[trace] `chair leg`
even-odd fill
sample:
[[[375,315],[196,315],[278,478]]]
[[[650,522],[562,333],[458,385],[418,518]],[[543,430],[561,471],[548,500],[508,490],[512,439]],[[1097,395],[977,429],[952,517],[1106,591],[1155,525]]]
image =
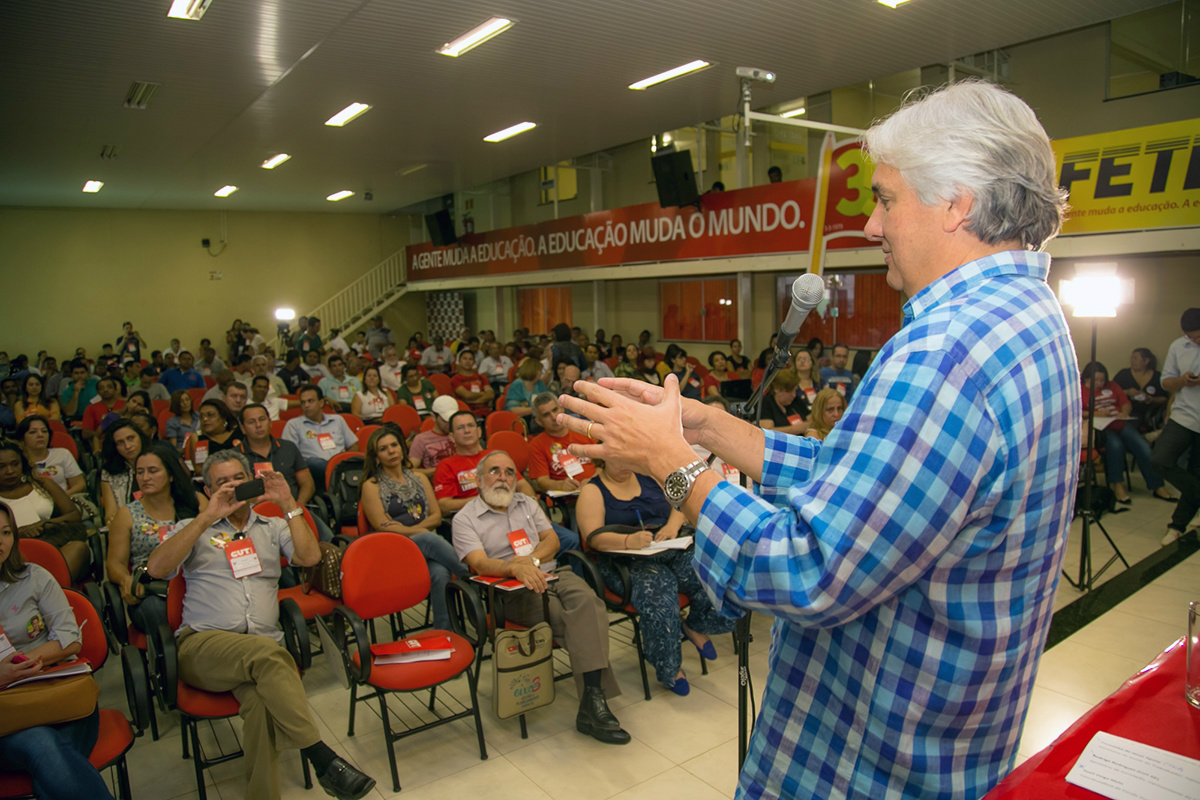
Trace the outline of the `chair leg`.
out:
[[[435,686],[430,689],[430,695],[429,699],[428,708],[432,713],[435,705],[437,687]]]
[[[304,779],[304,785],[305,789],[309,789],[313,788],[309,761],[307,757],[302,754],[301,756],[302,766],[302,771]]]
[[[128,771],[127,762],[124,756],[118,762],[116,766],[117,770],[119,793],[121,800],[132,800],[131,786]]]
[[[182,758],[186,760],[190,758],[189,749],[189,734],[190,736],[189,720],[185,717],[181,717],[181,724]]]
[[[198,720],[191,720],[191,732],[193,756],[193,761],[197,782],[199,800],[206,800],[206,793],[204,775],[201,760],[201,751],[198,733]]]
[[[650,690],[645,662],[640,625],[638,618],[634,617],[631,621],[633,626],[633,636],[637,654],[644,692],[645,698],[648,702],[651,698]]]
[[[481,760],[485,760],[488,758],[485,743],[477,694],[477,683],[478,675],[471,670],[468,670],[467,674],[469,690],[477,735],[480,748]],[[524,719],[522,715],[522,723]]]
[[[348,718],[349,718],[348,729],[348,736],[354,736],[354,729],[356,716],[357,694],[357,684],[352,682],[351,685],[350,704]]]
[[[381,711],[381,715],[387,747],[390,767],[393,781],[393,791],[399,793],[401,789],[398,777],[398,771],[394,749],[394,741],[391,730],[389,714],[386,702],[385,691],[379,690],[379,696]]]
[[[526,715],[522,713],[519,717],[519,721],[521,736],[522,739],[528,739],[528,734],[526,720]]]

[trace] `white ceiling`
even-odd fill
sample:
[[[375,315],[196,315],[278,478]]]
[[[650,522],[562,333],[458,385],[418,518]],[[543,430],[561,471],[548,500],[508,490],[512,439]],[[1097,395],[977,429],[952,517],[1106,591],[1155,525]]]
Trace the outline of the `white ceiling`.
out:
[[[387,0],[214,0],[201,22],[167,19],[170,0],[6,0],[0,7],[0,205],[181,209],[382,212],[482,183],[734,112],[738,89],[735,66],[754,66],[778,72],[775,86],[755,88],[755,104],[763,106],[1088,25],[1161,4],[1163,0],[912,0],[894,11],[871,0],[689,0],[462,0],[446,3]],[[514,28],[458,59],[437,55],[434,49],[492,16],[517,19]],[[715,68],[641,92],[627,90],[628,83],[697,58],[717,63]],[[124,109],[125,94],[133,80],[162,83],[147,110]],[[483,143],[482,136],[525,119],[539,123],[536,130],[499,144]],[[374,108],[344,128],[325,127],[324,120],[354,100]],[[287,151],[294,159],[272,172],[258,168],[264,158]],[[359,194],[335,205],[324,196],[346,187]],[[86,178],[106,181],[97,196],[80,192]],[[242,188],[226,200],[211,194],[229,182]],[[105,144],[119,147],[115,161],[99,158]],[[406,177],[398,173],[421,162],[431,165]]]

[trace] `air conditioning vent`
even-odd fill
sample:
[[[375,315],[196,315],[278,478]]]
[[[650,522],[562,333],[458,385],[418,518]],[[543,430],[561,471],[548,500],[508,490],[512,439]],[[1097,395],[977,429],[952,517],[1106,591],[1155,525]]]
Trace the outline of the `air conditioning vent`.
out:
[[[102,160],[115,160],[118,155],[118,146],[114,145],[103,145],[99,155]]]
[[[124,107],[143,110],[147,108],[149,103],[162,84],[136,81],[131,84],[124,102]]]

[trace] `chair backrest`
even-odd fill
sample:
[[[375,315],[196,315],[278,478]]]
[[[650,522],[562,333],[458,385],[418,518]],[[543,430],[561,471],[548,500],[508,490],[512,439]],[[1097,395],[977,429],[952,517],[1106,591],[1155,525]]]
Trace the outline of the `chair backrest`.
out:
[[[293,418],[301,416],[304,413],[300,407],[292,407],[280,411],[279,416],[281,421],[285,422]]]
[[[157,420],[160,438],[166,439],[166,425],[173,415],[169,408],[167,410],[158,412],[155,415]]]
[[[447,395],[454,396],[451,379],[443,373],[434,373],[429,376],[430,381],[434,386],[439,395]]]
[[[271,436],[277,439],[281,437],[285,426],[288,420],[282,419],[271,421],[270,428]]]
[[[104,663],[108,655],[108,645],[100,615],[83,594],[67,588],[64,592],[80,628],[81,646],[80,657],[87,660],[94,671],[99,669]]]
[[[518,472],[524,474],[527,470],[530,455],[528,444],[520,434],[509,430],[500,430],[487,438],[488,450],[501,450],[509,455],[513,460]]]
[[[384,422],[392,422],[399,425],[407,438],[411,438],[421,425],[421,418],[416,409],[406,404],[398,404],[387,407],[382,417]]]
[[[751,375],[752,386],[755,388],[760,384],[764,376],[765,370],[761,368],[753,368]]]
[[[61,420],[49,419],[48,422],[50,430],[69,434],[69,431],[67,427]]]
[[[74,439],[68,433],[57,431],[52,431],[49,444],[51,447],[64,448],[68,450],[77,461],[79,457],[77,445]]]
[[[360,452],[365,453],[367,449],[367,444],[370,437],[375,431],[380,430],[383,426],[371,424],[373,425],[363,425],[356,433]]]
[[[418,547],[407,537],[393,532],[378,532],[355,540],[347,547],[342,560],[342,601],[364,620],[400,612],[416,605],[428,597],[431,586],[427,564]]]
[[[435,422],[434,418],[431,416],[424,419],[421,424],[420,429],[421,432],[431,431],[434,428]]]
[[[169,411],[170,407],[170,400],[151,400],[153,412],[156,418],[164,411]]]
[[[363,536],[370,532],[368,522],[361,501],[358,503],[357,518],[357,532],[359,536]]]
[[[168,624],[173,631],[178,629],[182,623],[182,616],[184,596],[186,592],[186,582],[181,572],[175,576],[171,578],[168,584],[167,611]]]
[[[203,380],[207,389],[213,388],[216,384],[215,378],[210,375],[203,376]]]
[[[352,432],[356,432],[363,427],[364,423],[360,418],[350,413],[341,413],[340,415],[345,421]]]
[[[358,495],[361,482],[364,456],[359,453],[350,452],[337,454],[328,461],[326,468],[326,492],[332,495],[337,494],[342,501],[346,501],[352,504],[358,502]]]
[[[37,564],[47,570],[59,585],[64,588],[69,588],[71,584],[70,573],[65,559],[60,551],[53,545],[47,542],[36,539],[20,538],[18,542],[19,550],[22,557],[29,563]]]
[[[253,506],[253,510],[260,515],[266,517],[284,518],[284,514],[282,510],[276,503],[269,501],[263,501]],[[318,535],[315,522],[308,508],[303,507],[303,516],[310,529],[313,531],[314,535]]]
[[[186,390],[192,400],[193,408],[193,413],[198,413],[199,406],[202,401],[204,396],[207,392],[207,388],[188,388]]]
[[[525,429],[524,424],[520,417],[511,411],[498,410],[488,415],[485,422],[485,433],[489,439],[496,433],[502,431],[515,431],[524,437]]]
[[[510,386],[515,378],[517,370],[517,365],[513,365],[515,366],[510,367],[507,374],[507,382]]]

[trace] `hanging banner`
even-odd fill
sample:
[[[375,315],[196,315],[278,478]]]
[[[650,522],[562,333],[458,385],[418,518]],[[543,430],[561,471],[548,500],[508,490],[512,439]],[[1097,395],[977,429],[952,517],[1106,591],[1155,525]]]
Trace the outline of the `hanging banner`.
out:
[[[1070,216],[1062,229],[1064,234],[1107,232],[1193,226],[1200,225],[1200,119],[1189,120],[1060,140],[1053,142],[1060,184],[1069,190]]]

